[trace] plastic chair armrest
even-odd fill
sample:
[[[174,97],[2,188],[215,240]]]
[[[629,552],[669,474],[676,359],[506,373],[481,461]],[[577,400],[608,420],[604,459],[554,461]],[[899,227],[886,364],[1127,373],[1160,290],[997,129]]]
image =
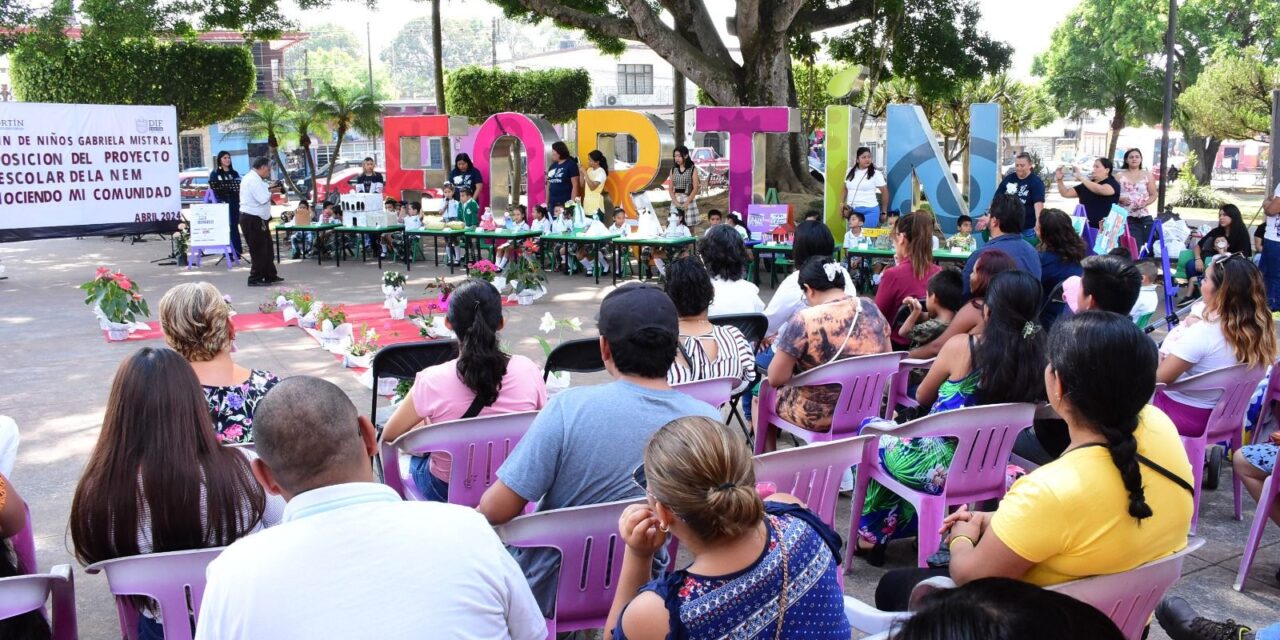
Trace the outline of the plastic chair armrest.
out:
[[[845,615],[853,628],[865,634],[876,634],[888,632],[894,624],[911,616],[911,612],[887,612],[879,610],[850,596],[844,596],[844,603]]]

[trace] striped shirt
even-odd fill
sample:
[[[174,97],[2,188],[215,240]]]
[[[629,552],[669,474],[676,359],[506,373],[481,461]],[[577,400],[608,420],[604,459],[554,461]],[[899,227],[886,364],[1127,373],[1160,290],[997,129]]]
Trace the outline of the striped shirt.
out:
[[[741,382],[735,385],[734,393],[744,390],[754,377],[755,361],[750,343],[736,326],[714,326],[710,333],[694,336],[680,334],[680,351],[667,374],[667,382],[672,385],[731,376]],[[710,360],[704,345],[715,344],[716,360]]]

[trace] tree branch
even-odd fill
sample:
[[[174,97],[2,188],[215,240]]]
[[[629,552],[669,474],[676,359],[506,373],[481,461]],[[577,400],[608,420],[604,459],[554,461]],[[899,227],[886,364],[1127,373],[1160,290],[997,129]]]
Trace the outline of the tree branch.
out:
[[[608,36],[635,41],[641,40],[636,23],[632,20],[606,15],[595,14],[570,7],[554,0],[515,0],[527,10],[551,18],[560,23],[580,29],[596,32]]]
[[[873,17],[874,9],[874,3],[867,0],[852,0],[850,4],[827,8],[817,8],[800,11],[796,13],[794,24],[812,32],[841,26],[867,18]]]
[[[721,37],[703,0],[660,0],[661,5],[672,15],[677,32],[692,37],[691,42],[718,64],[728,69],[737,69],[737,64],[730,54]]]
[[[790,30],[800,9],[806,4],[806,0],[787,0],[777,3],[774,9],[774,14],[771,21],[775,32],[784,33]]]
[[[636,33],[635,38],[645,43],[663,58],[678,68],[683,74],[720,101],[724,101],[732,92],[731,86],[737,78],[737,65],[730,59],[717,60],[704,50],[662,23],[661,19],[646,0],[619,0],[627,11]],[[523,3],[542,0],[519,0]]]

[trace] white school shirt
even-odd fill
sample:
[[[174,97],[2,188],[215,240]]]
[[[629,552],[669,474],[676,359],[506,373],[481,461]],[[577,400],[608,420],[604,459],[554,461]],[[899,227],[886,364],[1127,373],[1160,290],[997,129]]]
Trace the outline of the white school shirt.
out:
[[[1280,242],[1280,215],[1266,217],[1264,221],[1265,227],[1264,238],[1269,241]],[[1278,183],[1272,195],[1280,199],[1280,183]]]
[[[1143,285],[1140,290],[1139,296],[1130,312],[1131,318],[1136,322],[1143,316],[1150,313],[1154,313],[1158,306],[1159,298],[1156,285]]]
[[[196,635],[197,640],[346,638],[479,640],[483,639],[544,640],[546,625],[523,574],[483,516],[470,508],[434,502],[403,502],[388,486],[372,483],[346,483],[314,489],[294,497],[287,505],[284,524],[238,540],[211,563]]]
[[[877,169],[872,177],[868,179],[865,169],[858,169],[852,179],[844,181],[848,191],[846,204],[853,208],[868,207],[878,207],[880,203],[880,195],[878,189],[887,185],[883,170]]]
[[[670,226],[663,232],[662,236],[665,238],[675,238],[690,237],[691,233],[687,226],[676,224]]]
[[[711,282],[713,286],[714,294],[713,300],[708,309],[708,315],[712,317],[717,316],[764,312],[765,306],[759,295],[759,288],[753,283],[745,279],[730,281],[712,277]]]

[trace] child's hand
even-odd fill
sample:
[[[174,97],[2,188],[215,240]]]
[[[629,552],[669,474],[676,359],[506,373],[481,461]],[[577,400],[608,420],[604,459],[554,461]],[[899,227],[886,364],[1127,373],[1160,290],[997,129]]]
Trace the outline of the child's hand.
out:
[[[647,504],[632,504],[625,509],[619,520],[619,533],[630,550],[639,554],[652,556],[661,548],[666,539],[666,535],[658,528],[659,522],[654,510]]]
[[[914,297],[908,297],[903,300],[903,304],[910,309],[910,315],[914,317],[920,315],[923,310],[921,305],[918,299]]]

